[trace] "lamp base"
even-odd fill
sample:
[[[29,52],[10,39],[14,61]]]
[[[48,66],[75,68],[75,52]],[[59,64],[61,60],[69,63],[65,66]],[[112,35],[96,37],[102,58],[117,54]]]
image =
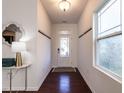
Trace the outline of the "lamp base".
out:
[[[18,52],[16,54],[16,67],[22,66],[22,59],[21,54],[22,53]]]

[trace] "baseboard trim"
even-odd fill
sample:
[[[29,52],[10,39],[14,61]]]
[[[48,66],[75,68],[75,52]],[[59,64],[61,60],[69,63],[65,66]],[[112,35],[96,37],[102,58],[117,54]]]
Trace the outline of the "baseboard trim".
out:
[[[41,81],[38,85],[38,90],[36,91],[38,91],[44,82],[48,75],[52,72],[53,68],[50,68],[48,72],[45,76],[43,81]]]
[[[13,86],[12,91],[24,91],[26,89],[23,87],[14,87]],[[26,91],[38,91],[39,88],[37,87],[28,87]],[[8,88],[3,88],[2,91],[10,91],[10,90],[9,86]]]
[[[92,92],[92,93],[96,93],[89,81],[89,79],[88,81],[83,71],[81,74],[81,69],[79,67],[77,68],[81,75],[85,81],[86,83],[89,87]]]

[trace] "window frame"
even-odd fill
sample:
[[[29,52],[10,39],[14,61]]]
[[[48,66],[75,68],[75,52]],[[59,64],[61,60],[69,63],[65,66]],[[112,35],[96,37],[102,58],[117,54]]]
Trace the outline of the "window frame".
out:
[[[111,33],[111,34],[99,37],[98,36],[98,14],[100,10],[106,6],[107,6],[107,4],[112,0],[107,0],[109,1],[104,1],[102,5],[99,7],[98,6],[98,10],[97,8],[95,12],[94,10],[93,17],[93,67],[97,69],[99,71],[110,77],[120,83],[122,83],[122,77],[119,76],[113,72],[109,70],[105,69],[104,68],[104,67],[98,65],[97,60],[98,62],[99,56],[98,58],[99,53],[98,55],[99,52],[97,51],[99,51],[97,43],[99,41],[97,40],[104,39],[115,36],[120,35],[122,35],[122,28],[121,24],[122,26],[121,18],[121,14],[120,17],[120,21],[121,25],[120,23],[121,31]],[[109,29],[111,29],[115,28],[113,27],[111,28]],[[118,1],[116,0],[113,2]],[[121,3],[121,0],[120,1]]]

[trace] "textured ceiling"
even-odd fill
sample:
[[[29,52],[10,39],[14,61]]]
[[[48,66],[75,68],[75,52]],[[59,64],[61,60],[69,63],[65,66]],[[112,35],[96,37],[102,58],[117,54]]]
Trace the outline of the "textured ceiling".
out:
[[[71,6],[69,10],[65,12],[61,11],[58,6],[59,1],[62,1],[60,0],[41,0],[41,1],[49,16],[53,24],[54,23],[64,23],[62,22],[71,23],[77,23],[81,15],[81,13],[82,13],[87,1],[88,0],[68,0],[71,4]]]

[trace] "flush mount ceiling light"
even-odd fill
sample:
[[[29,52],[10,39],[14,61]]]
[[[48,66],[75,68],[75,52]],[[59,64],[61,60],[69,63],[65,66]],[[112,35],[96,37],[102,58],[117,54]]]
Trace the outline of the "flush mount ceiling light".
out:
[[[63,0],[59,2],[59,8],[63,11],[65,12],[66,11],[70,8],[71,4],[70,2],[66,0]]]

